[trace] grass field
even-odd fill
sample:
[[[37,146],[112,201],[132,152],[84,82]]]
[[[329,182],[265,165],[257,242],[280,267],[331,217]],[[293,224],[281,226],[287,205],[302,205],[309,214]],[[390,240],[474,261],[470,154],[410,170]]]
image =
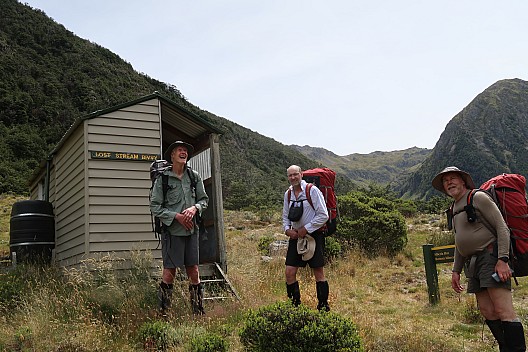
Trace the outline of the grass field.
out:
[[[357,251],[349,252],[326,266],[326,275],[330,285],[330,303],[333,311],[353,321],[358,327],[366,351],[480,351],[498,351],[490,333],[477,312],[474,295],[454,293],[450,287],[450,264],[439,265],[440,303],[434,306],[429,305],[421,246],[438,230],[435,226],[436,220],[430,215],[408,220],[408,243],[404,251],[393,258],[382,257],[368,259]],[[35,269],[34,285],[19,284],[23,288],[19,303],[12,307],[5,302],[0,301],[2,312],[9,312],[0,316],[0,350],[35,351],[141,351],[145,349],[137,342],[137,329],[143,322],[156,320],[155,305],[155,282],[144,281],[139,274],[136,279],[125,282],[115,277],[105,263],[98,263],[99,269],[90,274],[79,270],[57,275],[57,269]],[[226,212],[225,217],[228,260],[228,276],[240,296],[241,301],[206,302],[207,316],[201,317],[190,316],[185,283],[177,289],[178,295],[168,322],[178,330],[182,342],[169,351],[184,351],[190,338],[206,331],[213,331],[223,336],[230,343],[230,351],[244,351],[237,335],[247,310],[286,299],[284,276],[284,257],[275,257],[268,261],[263,260],[258,250],[259,238],[269,236],[284,239],[277,214],[266,222],[250,212]],[[303,304],[314,308],[317,304],[314,281],[309,269],[303,269],[299,276]],[[514,288],[514,304],[523,322],[528,320],[528,294],[526,278],[520,278],[520,286]],[[1,247],[5,251],[9,212],[5,210],[15,198],[3,197],[1,201]],[[144,258],[137,262],[149,261]]]

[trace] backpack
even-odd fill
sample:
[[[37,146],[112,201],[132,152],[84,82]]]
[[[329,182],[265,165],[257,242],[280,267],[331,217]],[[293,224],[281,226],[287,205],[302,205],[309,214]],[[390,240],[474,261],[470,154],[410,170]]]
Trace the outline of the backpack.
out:
[[[150,164],[150,176],[151,182],[150,195],[151,193],[157,178],[161,177],[162,183],[162,189],[163,197],[162,206],[165,206],[165,199],[169,188],[168,181],[168,176],[163,173],[172,167],[172,164],[165,160],[156,160]],[[152,228],[155,236],[159,241],[164,230],[164,226],[159,218],[154,216],[151,212]],[[188,166],[185,167],[191,181],[191,188],[194,194],[196,194],[196,189],[197,181],[193,170]],[[197,212],[196,218],[200,233],[205,232],[203,220]]]
[[[307,199],[312,208],[314,208],[310,193],[311,187],[315,184],[317,188],[321,191],[325,200],[329,218],[326,224],[320,229],[326,236],[336,233],[338,216],[337,199],[335,193],[335,179],[336,173],[332,170],[328,168],[317,168],[303,171],[303,179],[308,183],[305,191]],[[288,200],[291,196],[291,190],[288,190]]]
[[[498,207],[510,231],[511,244],[510,255],[510,261],[515,277],[519,277],[528,276],[528,205],[526,197],[526,180],[524,176],[517,174],[501,174],[490,179],[482,184],[479,189],[472,190],[468,195],[467,205],[465,209],[469,217],[476,216],[472,207],[474,194],[480,191],[489,194]]]

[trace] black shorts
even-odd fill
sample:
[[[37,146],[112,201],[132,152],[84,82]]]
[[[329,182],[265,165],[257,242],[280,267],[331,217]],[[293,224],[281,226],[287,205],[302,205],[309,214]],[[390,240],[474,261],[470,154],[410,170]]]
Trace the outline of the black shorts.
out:
[[[162,249],[163,267],[172,269],[173,268],[198,265],[199,263],[199,247],[198,234],[193,234],[189,236],[175,236],[164,234],[162,236]]]
[[[497,257],[487,250],[485,250],[475,255],[476,256],[473,273],[470,272],[469,267],[470,259],[464,267],[464,271],[467,278],[467,293],[476,293],[481,292],[489,288],[505,288],[509,290],[511,289],[511,278],[505,282],[498,282],[493,279],[492,276],[495,271],[495,266],[497,262]]]
[[[297,239],[290,239],[288,244],[288,248],[286,256],[286,260],[285,264],[288,266],[299,267],[306,267],[307,263],[311,268],[318,268],[324,266],[324,254],[325,238],[322,233],[316,232],[309,235],[315,238],[316,246],[313,257],[307,261],[302,261],[302,255],[298,254],[297,249]]]

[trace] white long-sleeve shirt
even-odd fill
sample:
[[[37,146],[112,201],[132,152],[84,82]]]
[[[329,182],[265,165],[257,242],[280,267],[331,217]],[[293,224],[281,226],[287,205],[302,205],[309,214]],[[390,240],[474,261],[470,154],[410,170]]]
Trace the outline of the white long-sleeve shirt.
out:
[[[300,228],[304,226],[308,233],[313,233],[322,227],[327,221],[329,217],[324,197],[320,190],[314,185],[310,189],[310,194],[313,205],[313,209],[308,201],[305,193],[307,182],[301,179],[301,191],[296,199],[295,194],[292,186],[284,193],[284,202],[282,216],[284,231],[291,228],[296,229]],[[303,214],[299,221],[292,222],[288,218],[289,208],[293,200],[300,201],[298,200],[303,200]],[[290,199],[288,199],[288,190],[290,190]]]

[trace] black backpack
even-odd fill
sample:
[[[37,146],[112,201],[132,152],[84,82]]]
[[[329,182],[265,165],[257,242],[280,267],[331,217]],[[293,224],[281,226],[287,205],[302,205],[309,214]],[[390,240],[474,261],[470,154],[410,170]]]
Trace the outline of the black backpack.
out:
[[[165,160],[155,160],[150,167],[150,174],[151,184],[149,200],[156,180],[157,178],[161,177],[163,198],[162,205],[165,206],[166,195],[169,187],[168,182],[168,176],[163,173],[172,167],[172,164]],[[159,218],[151,214],[152,229],[155,235],[156,239],[160,240],[165,227]],[[197,181],[192,168],[186,165],[186,170],[191,181],[191,188],[194,194],[196,194],[196,189]],[[200,234],[206,231],[205,230],[202,217],[197,212],[196,219]]]

